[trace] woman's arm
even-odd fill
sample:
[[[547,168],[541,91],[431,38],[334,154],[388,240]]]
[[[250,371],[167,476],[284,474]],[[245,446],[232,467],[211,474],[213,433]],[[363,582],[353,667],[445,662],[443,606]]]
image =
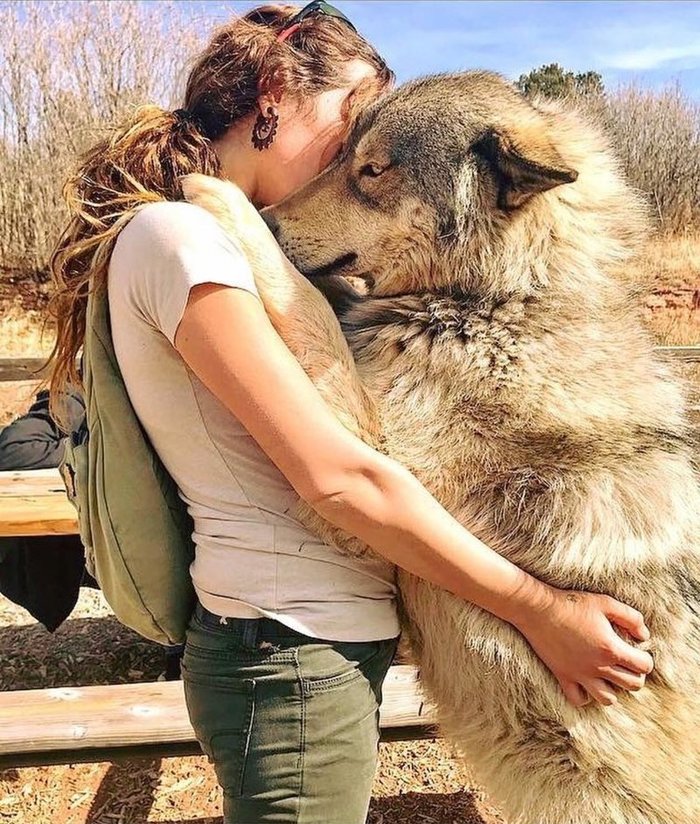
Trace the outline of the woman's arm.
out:
[[[484,545],[452,517],[405,468],[370,447],[341,424],[322,399],[313,384],[274,329],[260,301],[248,292],[214,284],[201,284],[193,288],[175,337],[175,346],[191,369],[240,421],[298,492],[321,516],[354,535],[395,564],[491,612],[519,628],[558,679],[570,701],[583,703],[582,687],[601,702],[612,703],[615,694],[603,678],[631,689],[642,684],[630,671],[643,674],[651,669],[651,657],[623,642],[612,629],[606,615],[641,639],[648,635],[640,613],[604,596],[562,592],[536,580]]]

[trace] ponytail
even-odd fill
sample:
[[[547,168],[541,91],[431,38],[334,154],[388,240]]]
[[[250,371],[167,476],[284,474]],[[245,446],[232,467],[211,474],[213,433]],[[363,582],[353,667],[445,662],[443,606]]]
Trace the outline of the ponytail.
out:
[[[85,336],[87,300],[89,292],[105,286],[108,262],[119,232],[142,205],[162,200],[179,200],[183,197],[179,180],[182,176],[195,172],[217,176],[221,173],[218,158],[194,118],[149,106],[139,109],[131,121],[121,125],[113,134],[90,149],[81,159],[78,169],[65,184],[63,193],[73,217],[59,239],[50,261],[50,268],[56,289],[49,304],[49,313],[56,319],[57,337],[50,359],[52,363],[50,412],[60,424],[64,413],[57,399],[64,395],[69,384],[78,388],[82,382],[76,364],[76,358]]]

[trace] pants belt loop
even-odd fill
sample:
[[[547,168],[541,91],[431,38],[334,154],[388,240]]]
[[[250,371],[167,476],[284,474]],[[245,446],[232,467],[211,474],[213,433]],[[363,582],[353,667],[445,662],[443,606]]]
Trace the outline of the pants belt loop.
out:
[[[255,619],[245,619],[245,624],[243,632],[243,637],[242,639],[245,646],[254,647],[257,641],[259,631],[260,619],[253,618]]]

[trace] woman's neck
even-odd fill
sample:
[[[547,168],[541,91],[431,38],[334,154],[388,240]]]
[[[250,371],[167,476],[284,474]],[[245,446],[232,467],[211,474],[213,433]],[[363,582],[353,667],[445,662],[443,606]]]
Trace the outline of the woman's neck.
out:
[[[253,146],[250,138],[253,120],[247,117],[236,122],[222,137],[212,141],[212,146],[219,160],[222,177],[235,183],[253,203],[256,203],[258,186],[258,163],[261,155]]]

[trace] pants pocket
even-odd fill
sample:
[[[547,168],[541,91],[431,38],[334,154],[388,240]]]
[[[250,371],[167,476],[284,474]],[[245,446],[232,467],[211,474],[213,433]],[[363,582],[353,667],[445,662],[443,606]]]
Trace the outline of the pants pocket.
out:
[[[381,685],[395,653],[397,638],[370,642],[336,642],[326,645],[314,645],[302,648],[300,660],[302,665],[302,684],[306,694],[331,690],[362,678],[369,683],[378,701],[381,701]]]
[[[203,751],[213,763],[218,781],[225,793],[231,797],[240,797],[242,793],[255,707],[255,681],[251,679],[239,679],[190,672],[183,663],[182,674],[186,704],[193,729]]]

